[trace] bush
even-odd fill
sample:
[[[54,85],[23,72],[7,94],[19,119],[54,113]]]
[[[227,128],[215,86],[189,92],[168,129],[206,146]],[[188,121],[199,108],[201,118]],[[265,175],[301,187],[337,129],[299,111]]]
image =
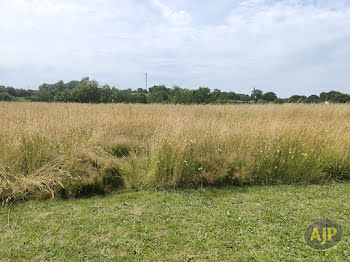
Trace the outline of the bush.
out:
[[[284,102],[284,100],[280,98],[275,98],[277,99],[274,99],[273,103],[278,104],[283,104]]]
[[[0,92],[0,101],[13,101],[14,99],[15,98],[6,92]]]

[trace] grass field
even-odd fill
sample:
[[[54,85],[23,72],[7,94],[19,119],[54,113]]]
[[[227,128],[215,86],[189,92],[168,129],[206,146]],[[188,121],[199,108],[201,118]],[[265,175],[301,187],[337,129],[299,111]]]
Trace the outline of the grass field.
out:
[[[317,183],[324,181],[349,180],[350,168],[350,105],[305,105],[301,104],[269,105],[165,105],[107,104],[11,103],[1,102],[0,107],[0,197],[5,201],[11,199],[43,198],[60,195],[64,197],[90,195],[96,193],[105,193],[117,189],[173,188],[212,185],[221,185]]]
[[[350,105],[191,105],[83,104],[23,103],[0,103],[0,197],[4,205],[0,209],[0,261],[38,261],[47,260],[70,261],[139,261],[143,260],[174,261],[346,261],[350,255],[348,234],[350,214],[349,208],[350,184]],[[303,233],[310,224],[321,219],[335,220],[344,227],[344,240],[333,249],[322,252],[313,251],[303,243]]]
[[[86,199],[52,200],[30,201],[9,206],[0,209],[0,257],[2,261],[42,261],[46,260],[65,261],[144,261],[240,261],[348,261],[350,254],[349,226],[350,216],[350,183],[336,183],[324,185],[297,185],[255,186],[169,190],[145,190],[137,192],[128,190],[104,196],[97,196]],[[326,218],[336,220],[344,227],[344,238],[334,249],[318,252],[311,249],[303,242],[303,234],[307,227],[315,221]]]

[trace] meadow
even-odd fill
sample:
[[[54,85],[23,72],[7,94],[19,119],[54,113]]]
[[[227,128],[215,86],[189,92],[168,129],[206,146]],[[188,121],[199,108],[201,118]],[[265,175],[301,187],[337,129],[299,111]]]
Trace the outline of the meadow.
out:
[[[59,196],[64,198],[103,194],[116,190],[127,189],[140,190],[152,188],[160,189],[171,188],[196,188],[206,186],[288,184],[307,184],[346,180],[350,179],[350,105],[328,104],[307,104],[222,105],[96,104],[7,102],[0,102],[0,198],[5,202],[21,199],[37,199]]]

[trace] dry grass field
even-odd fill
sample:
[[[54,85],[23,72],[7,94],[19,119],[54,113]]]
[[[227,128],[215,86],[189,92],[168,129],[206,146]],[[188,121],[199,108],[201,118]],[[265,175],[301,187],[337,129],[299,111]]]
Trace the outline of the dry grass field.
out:
[[[104,193],[119,188],[141,188],[196,187],[204,185],[317,183],[321,181],[350,179],[350,105],[329,104],[240,105],[149,105],[127,104],[71,104],[49,103],[17,103],[1,102],[0,107],[0,196],[3,200],[27,198],[43,198],[58,195],[65,197]]]

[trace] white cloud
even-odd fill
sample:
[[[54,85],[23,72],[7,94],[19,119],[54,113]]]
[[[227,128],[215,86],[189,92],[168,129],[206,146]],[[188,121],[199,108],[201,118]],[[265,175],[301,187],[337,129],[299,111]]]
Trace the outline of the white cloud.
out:
[[[195,8],[192,3],[182,0],[173,1],[159,0],[140,1],[132,0],[105,1],[79,0],[30,0],[5,0],[0,2],[0,33],[3,37],[0,43],[0,84],[13,85],[17,87],[36,87],[43,82],[54,82],[62,79],[66,81],[87,76],[95,78],[103,83],[117,84],[122,88],[135,88],[143,86],[144,72],[149,72],[150,84],[177,84],[187,88],[195,88],[201,85],[209,87],[248,93],[253,85],[266,91],[271,90],[283,96],[300,93],[310,94],[332,89],[349,92],[350,78],[348,72],[350,68],[350,7],[348,2],[319,1],[317,5],[310,1],[274,1],[252,0],[236,2],[221,0],[216,2],[210,1],[202,1],[200,8]],[[209,16],[215,8],[215,18]]]
[[[174,11],[166,5],[159,0],[152,0],[153,5],[157,7],[161,12],[164,18],[168,20],[170,22],[177,25],[182,25],[187,24],[191,21],[191,17],[186,11],[182,10],[178,11]]]

